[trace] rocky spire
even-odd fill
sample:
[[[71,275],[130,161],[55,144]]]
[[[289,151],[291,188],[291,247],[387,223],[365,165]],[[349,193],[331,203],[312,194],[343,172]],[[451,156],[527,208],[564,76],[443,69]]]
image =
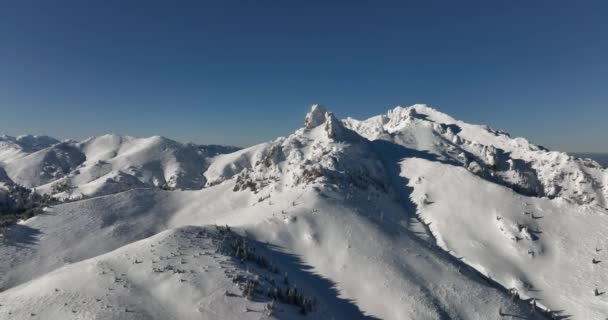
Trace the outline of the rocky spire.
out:
[[[326,122],[326,118],[327,110],[324,106],[317,104],[316,104],[312,106],[311,110],[306,116],[304,123],[305,128],[308,129],[312,129]]]

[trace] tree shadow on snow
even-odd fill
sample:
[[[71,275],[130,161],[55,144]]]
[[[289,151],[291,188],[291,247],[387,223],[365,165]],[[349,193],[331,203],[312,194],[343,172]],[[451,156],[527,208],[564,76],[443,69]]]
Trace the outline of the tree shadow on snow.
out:
[[[18,247],[25,247],[34,245],[38,242],[39,236],[43,233],[38,229],[32,228],[26,225],[20,224],[14,224],[9,227],[5,234],[2,238],[5,245],[13,246]]]
[[[364,314],[352,300],[340,298],[340,294],[337,288],[337,284],[313,271],[313,267],[305,264],[299,256],[289,253],[283,248],[279,246],[260,242],[255,240],[250,237],[246,237],[248,243],[256,248],[256,253],[268,259],[279,268],[278,276],[282,279],[285,272],[289,280],[289,286],[294,286],[303,293],[305,297],[315,299],[323,306],[331,306],[329,309],[338,313],[330,315],[345,319],[367,319],[372,320],[379,319],[374,317]],[[328,316],[328,314],[320,314],[315,311],[309,315],[302,318],[305,319],[309,317],[313,320],[320,316]],[[249,268],[256,268],[262,271],[266,271],[253,263],[248,265]],[[230,257],[237,263],[241,263],[241,260],[235,257]],[[285,305],[285,308],[293,308],[297,311],[297,306]],[[281,318],[281,313],[275,313],[274,316]],[[320,312],[326,308],[322,308]]]

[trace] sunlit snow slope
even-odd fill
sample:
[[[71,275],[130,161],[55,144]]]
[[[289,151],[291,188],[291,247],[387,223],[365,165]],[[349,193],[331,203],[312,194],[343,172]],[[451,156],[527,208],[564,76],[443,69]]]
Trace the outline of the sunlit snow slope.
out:
[[[104,195],[141,187],[160,187],[168,189],[200,189],[205,183],[203,173],[208,165],[208,159],[218,154],[236,151],[235,147],[213,146],[200,146],[192,144],[182,144],[163,137],[136,138],[128,136],[114,135],[105,135],[87,139],[81,142],[69,141],[61,142],[44,137],[25,136],[14,138],[6,136],[0,142],[0,165],[12,182],[63,198]]]

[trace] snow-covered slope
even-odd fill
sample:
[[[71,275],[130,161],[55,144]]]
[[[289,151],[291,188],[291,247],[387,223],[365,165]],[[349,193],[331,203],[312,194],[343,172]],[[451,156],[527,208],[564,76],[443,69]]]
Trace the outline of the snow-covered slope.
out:
[[[58,140],[47,136],[40,136],[24,135],[16,137],[5,135],[0,135],[0,165],[4,162],[9,162],[24,156],[28,154],[48,147],[59,142]]]
[[[461,319],[544,318],[601,319],[608,314],[608,301],[603,292],[608,285],[603,260],[608,241],[602,231],[606,223],[606,172],[595,163],[552,152],[494,130],[458,121],[426,106],[416,105],[363,121],[348,119],[341,121],[321,106],[313,106],[301,129],[288,136],[231,153],[217,155],[200,167],[181,159],[170,143],[161,138],[125,140],[111,136],[71,144],[87,158],[56,181],[68,181],[82,192],[100,178],[110,176],[147,187],[170,176],[182,177],[182,184],[194,183],[200,189],[168,192],[155,188],[131,188],[127,191],[54,206],[43,214],[12,226],[2,240],[0,265],[0,317],[39,318],[48,309],[47,318],[62,319],[71,314],[83,318],[223,318],[264,318],[272,282],[295,287],[318,304],[308,312],[311,319],[358,319],[369,317],[388,319]],[[251,300],[243,299],[243,281],[232,282],[237,273],[259,280],[261,288]],[[273,317],[283,319],[303,317],[295,306],[281,301]],[[235,238],[251,244],[268,262],[234,249]],[[165,264],[178,268],[196,272],[170,274]],[[55,148],[55,159],[70,158]],[[277,275],[267,262],[281,270]],[[39,188],[51,188],[52,181]]]
[[[426,151],[436,156],[436,160],[452,163],[466,167],[470,171],[490,181],[505,185],[524,195],[545,196],[552,198],[560,197],[579,204],[593,203],[604,207],[608,207],[608,171],[594,161],[577,158],[562,152],[550,151],[529,142],[523,138],[511,138],[509,134],[483,126],[464,123],[425,105],[415,105],[407,108],[399,107],[389,111],[386,115],[377,116],[364,121],[349,119],[344,120],[345,125],[371,140],[380,139],[390,141],[403,146],[421,151]]]
[[[72,142],[62,142],[52,146],[29,154],[17,160],[11,161],[5,165],[5,170],[11,179],[15,182],[26,187],[37,187],[60,178],[68,174],[87,159]]]
[[[527,316],[529,307],[521,301],[512,301],[505,291],[481,278],[477,273],[417,236],[395,221],[404,213],[396,202],[381,197],[379,206],[390,213],[380,217],[371,209],[375,201],[363,206],[368,201],[347,200],[334,190],[317,185],[319,189],[295,190],[275,194],[266,201],[258,202],[258,196],[248,191],[232,192],[236,182],[232,181],[199,191],[165,192],[152,189],[138,190],[61,205],[12,229],[0,254],[13,258],[1,261],[4,287],[9,289],[0,294],[0,301],[14,317],[28,317],[30,313],[41,314],[41,310],[57,310],[57,319],[74,308],[70,301],[87,301],[75,311],[106,315],[101,307],[108,303],[125,317],[133,319],[136,315],[125,314],[124,309],[151,312],[150,300],[137,300],[151,295],[155,297],[154,305],[173,306],[178,303],[191,313],[173,315],[178,319],[194,318],[202,304],[220,317],[232,317],[223,304],[207,304],[217,296],[224,297],[226,291],[239,296],[237,286],[226,286],[225,276],[220,273],[209,273],[203,281],[197,273],[186,279],[194,293],[191,300],[184,300],[178,291],[169,291],[163,295],[148,293],[158,287],[179,285],[177,278],[155,279],[149,250],[159,250],[171,258],[166,248],[152,249],[146,244],[157,243],[157,236],[129,247],[127,255],[123,249],[113,250],[166,229],[187,225],[227,224],[254,242],[272,244],[266,257],[288,272],[288,281],[326,307],[312,311],[311,317],[315,319],[325,318],[323,311],[333,306],[332,316],[337,319],[363,319],[365,314],[386,319],[428,319],[445,318],[492,319],[502,309],[505,313]],[[178,267],[217,268],[218,259],[190,261],[190,252],[206,251],[191,234],[170,251],[188,258],[184,267],[178,259],[171,259]],[[109,264],[106,278],[95,274],[103,272],[97,265],[110,257],[121,258],[123,265]],[[118,286],[111,292],[113,276],[117,276],[137,288],[125,290]],[[236,311],[243,317],[246,302],[236,298]],[[65,284],[69,279],[82,279],[87,288]],[[210,297],[207,282],[222,283]],[[262,310],[261,305],[248,303],[249,309]],[[290,317],[278,312],[277,317],[284,319]],[[133,266],[134,258],[144,262]],[[34,289],[46,288],[33,296]],[[68,308],[62,307],[63,301],[71,303]],[[164,319],[162,312],[155,318]],[[74,263],[92,257],[84,263]],[[61,298],[63,291],[70,293]],[[129,292],[135,296],[126,298]]]
[[[93,196],[113,193],[140,187],[160,187],[172,189],[200,189],[205,183],[203,175],[209,158],[221,153],[232,152],[236,148],[217,146],[199,146],[191,144],[185,145],[163,137],[138,138],[116,135],[105,135],[88,139],[81,142],[65,141],[42,149],[27,153],[20,151],[18,160],[14,157],[3,166],[6,173],[15,183],[62,197]]]
[[[362,317],[361,313],[346,301],[325,293],[330,292],[329,283],[310,273],[298,269],[293,262],[294,258],[259,243],[251,241],[223,228],[185,227],[166,231],[100,256],[63,267],[42,277],[0,294],[3,305],[0,315],[11,319],[197,319],[303,319],[306,313],[314,312],[319,317],[330,319],[349,319]],[[316,301],[310,297],[320,297]]]
[[[606,260],[608,211],[591,206],[575,205],[561,198],[552,199],[529,197],[520,195],[505,187],[487,182],[471,174],[464,169],[422,159],[408,159],[402,162],[402,173],[410,182],[409,186],[413,188],[412,199],[417,203],[421,218],[428,223],[440,246],[504,286],[518,291],[521,296],[539,299],[539,304],[554,309],[564,310],[578,319],[601,319],[608,314],[608,301],[602,296],[596,296],[595,290],[603,292],[608,284],[608,270],[602,260]]]
[[[597,162],[605,168],[608,168],[608,153],[573,153],[574,156],[581,158],[587,159],[591,159]]]

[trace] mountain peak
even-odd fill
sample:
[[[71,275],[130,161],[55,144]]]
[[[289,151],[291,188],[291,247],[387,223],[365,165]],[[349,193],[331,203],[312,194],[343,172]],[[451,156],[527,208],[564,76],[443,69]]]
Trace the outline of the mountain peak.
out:
[[[316,127],[326,122],[327,118],[327,113],[328,113],[327,109],[323,106],[318,104],[316,104],[311,107],[311,111],[307,114],[305,118],[304,125],[306,129],[311,129]]]
[[[357,136],[357,134],[346,128],[343,125],[330,111],[326,113],[325,127],[324,129],[330,139],[337,140],[352,140],[354,136]]]
[[[328,111],[323,105],[316,104],[311,107],[311,111],[306,116],[304,123],[304,128],[307,130],[311,130],[324,125],[323,130],[327,138],[338,141],[354,141],[360,138],[358,134],[349,129],[344,127],[342,122],[336,118],[334,114]]]
[[[390,117],[424,117],[424,115],[428,115],[437,112],[436,110],[432,108],[425,104],[415,104],[407,107],[402,106],[398,106],[388,111],[387,115]]]

